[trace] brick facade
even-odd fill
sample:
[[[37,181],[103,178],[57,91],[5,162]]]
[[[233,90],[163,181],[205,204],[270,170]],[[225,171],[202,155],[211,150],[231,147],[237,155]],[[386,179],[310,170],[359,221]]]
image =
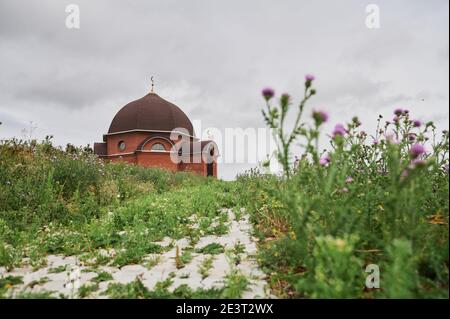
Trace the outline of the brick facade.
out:
[[[104,148],[108,152],[105,154],[97,154],[102,158],[114,162],[120,161],[147,167],[157,167],[173,171],[181,171],[192,172],[201,175],[217,177],[217,164],[216,160],[217,156],[213,156],[213,161],[209,164],[204,159],[209,157],[210,145],[207,150],[205,145],[201,150],[202,154],[190,154],[184,158],[188,159],[186,162],[179,158],[177,153],[173,147],[176,142],[171,142],[165,134],[138,132],[131,132],[109,136],[105,136]],[[165,151],[152,151],[153,144],[160,144],[164,146]],[[123,142],[126,148],[121,150],[118,145]],[[172,160],[171,155],[176,157],[180,162]],[[211,165],[210,172],[208,175],[208,165]],[[211,145],[215,145],[215,142],[208,141]],[[103,143],[96,143],[96,148],[102,148],[97,145]],[[192,143],[199,143],[191,139]]]
[[[217,162],[218,152],[217,145],[212,141],[200,141],[193,136],[192,125],[189,120],[179,108],[152,93],[142,98],[130,103],[120,110],[112,122],[109,133],[104,135],[103,142],[94,144],[94,151],[99,157],[109,161],[115,162],[119,161],[146,167],[157,167],[173,171],[181,171],[192,172],[200,175],[217,177]],[[179,127],[186,127],[189,134],[179,135],[176,140],[171,139],[170,131]],[[165,118],[167,123],[155,122],[154,118]],[[181,141],[183,141],[182,154],[179,154]],[[177,118],[169,117],[176,112]]]

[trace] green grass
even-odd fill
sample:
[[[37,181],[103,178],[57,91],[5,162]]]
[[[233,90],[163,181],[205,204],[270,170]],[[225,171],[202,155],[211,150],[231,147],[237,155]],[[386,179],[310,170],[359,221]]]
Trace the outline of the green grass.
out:
[[[221,298],[230,299],[237,299],[242,298],[243,294],[247,289],[249,282],[248,278],[247,278],[234,269],[225,277],[225,285],[223,290],[221,294]]]
[[[94,277],[91,281],[95,283],[101,283],[99,282],[109,281],[113,279],[113,277],[110,273],[102,271],[101,271],[99,272],[98,272],[96,277]]]
[[[166,236],[176,239],[187,237],[199,238],[203,235],[201,229],[190,229],[188,217],[195,213],[200,218],[211,221],[220,215],[219,208],[232,206],[234,202],[227,183],[183,173],[177,174],[155,169],[149,169],[121,164],[105,164],[97,159],[88,150],[72,148],[65,151],[52,147],[49,139],[41,143],[11,140],[0,142],[0,265],[11,269],[20,265],[23,257],[29,257],[33,266],[37,267],[45,265],[44,257],[48,254],[80,255],[82,260],[93,265],[112,264],[120,266],[132,263],[141,263],[144,257],[149,254],[162,252],[163,248],[152,243]],[[97,253],[100,248],[116,250],[115,256],[110,257]]]
[[[49,278],[47,277],[42,277],[37,280],[34,280],[27,284],[27,287],[31,288],[31,289],[38,285],[42,285],[48,282],[49,280]]]
[[[50,268],[48,271],[48,273],[52,274],[55,273],[60,273],[66,271],[68,267],[66,266],[68,265],[62,265],[54,268]]]
[[[158,282],[153,290],[148,290],[138,278],[134,281],[127,284],[110,284],[105,294],[114,299],[209,299],[224,298],[223,289],[212,288],[210,289],[203,289],[199,288],[194,290],[186,285],[181,285],[171,292],[168,289],[172,284],[171,278],[164,281]]]
[[[78,291],[78,296],[81,298],[86,298],[92,295],[92,293],[96,292],[99,288],[98,284],[85,284],[80,287]]]
[[[0,299],[4,297],[13,287],[19,285],[23,283],[23,277],[21,276],[7,276],[5,277],[0,277]]]
[[[203,280],[209,276],[209,272],[210,272],[213,266],[214,258],[214,256],[207,256],[209,257],[205,257],[199,266],[198,270],[199,274],[201,274]]]
[[[200,248],[196,249],[196,251],[197,253],[214,255],[223,253],[225,250],[223,246],[217,243],[212,243]]]

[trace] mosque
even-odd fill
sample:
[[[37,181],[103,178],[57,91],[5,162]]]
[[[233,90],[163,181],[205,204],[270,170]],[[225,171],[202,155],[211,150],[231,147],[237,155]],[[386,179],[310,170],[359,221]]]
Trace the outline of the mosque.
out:
[[[111,162],[121,161],[147,167],[158,167],[173,171],[190,171],[205,176],[217,177],[217,159],[219,155],[216,143],[211,140],[202,141],[196,137],[191,121],[179,107],[162,98],[154,92],[153,82],[151,92],[141,98],[126,104],[114,117],[107,133],[103,135],[103,142],[94,144],[94,153],[101,158]]]

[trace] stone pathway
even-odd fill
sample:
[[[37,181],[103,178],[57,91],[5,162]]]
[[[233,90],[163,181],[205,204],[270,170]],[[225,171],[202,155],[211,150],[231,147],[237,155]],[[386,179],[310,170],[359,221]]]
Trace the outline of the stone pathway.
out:
[[[0,267],[0,278],[10,276],[21,276],[23,283],[15,285],[10,289],[9,296],[13,297],[20,292],[51,292],[53,296],[59,297],[78,298],[77,292],[80,286],[98,283],[98,290],[91,293],[87,298],[109,298],[104,293],[110,283],[128,284],[139,278],[148,290],[153,290],[158,282],[162,282],[170,278],[173,282],[167,290],[171,291],[184,284],[195,290],[199,288],[206,290],[212,288],[222,288],[226,281],[226,276],[232,272],[245,276],[248,281],[247,290],[243,293],[242,298],[267,298],[271,297],[265,278],[265,274],[259,269],[255,257],[257,250],[255,242],[250,233],[251,229],[247,214],[242,210],[242,216],[238,221],[232,210],[227,210],[229,230],[228,234],[220,236],[211,235],[203,237],[192,248],[188,239],[174,240],[167,238],[160,242],[154,243],[167,248],[165,252],[160,254],[152,254],[145,257],[146,262],[136,265],[127,265],[122,267],[108,266],[98,266],[95,270],[85,265],[75,256],[48,255],[47,260],[47,266],[34,271],[30,266],[26,266],[8,271]],[[186,249],[190,249],[190,260],[181,265],[177,263],[177,249],[179,256]],[[209,247],[220,247],[223,252],[211,254],[197,251],[202,248]],[[99,282],[97,277],[99,273],[103,273],[103,279]],[[103,251],[104,254],[114,254],[113,251]]]

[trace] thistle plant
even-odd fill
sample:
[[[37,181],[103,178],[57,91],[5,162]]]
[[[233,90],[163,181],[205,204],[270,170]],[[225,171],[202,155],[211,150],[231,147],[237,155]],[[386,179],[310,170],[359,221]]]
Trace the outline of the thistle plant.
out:
[[[266,123],[273,131],[273,135],[276,143],[277,151],[277,158],[282,166],[285,177],[290,178],[291,174],[290,153],[290,149],[292,145],[300,135],[306,135],[307,131],[303,129],[304,125],[301,121],[307,101],[317,92],[312,85],[315,78],[313,75],[305,75],[304,96],[298,106],[293,126],[291,130],[287,130],[286,125],[286,120],[292,104],[290,95],[285,93],[281,95],[277,106],[273,106],[271,102],[275,95],[275,91],[269,87],[262,90],[262,94],[266,102],[266,110],[261,110]],[[317,120],[316,124],[320,123],[321,120]],[[320,112],[316,114],[320,117]]]
[[[417,118],[406,108],[393,109],[392,119],[384,122],[383,116],[379,114],[376,132],[372,135],[363,130],[361,120],[355,116],[345,123],[336,123],[328,136],[330,145],[323,154],[319,150],[320,127],[328,120],[328,115],[320,110],[312,110],[312,118],[304,119],[305,105],[316,92],[312,85],[314,77],[306,76],[304,96],[298,108],[292,109],[289,95],[284,93],[276,104],[274,89],[265,89],[261,92],[267,104],[262,114],[268,126],[272,130],[276,141],[278,159],[283,168],[285,179],[265,175],[256,178],[252,173],[240,180],[246,192],[254,188],[249,196],[249,211],[253,211],[258,224],[266,224],[270,230],[264,235],[275,239],[264,249],[263,262],[272,272],[285,274],[276,267],[294,269],[303,274],[289,281],[292,290],[288,296],[331,298],[378,297],[408,298],[426,295],[448,296],[448,190],[449,134],[447,130],[437,133],[434,122],[425,122]],[[364,266],[369,263],[382,265],[384,279],[381,291],[363,289]],[[298,139],[303,152],[293,171],[290,161],[290,148]],[[284,126],[292,121],[295,125],[290,132]],[[295,118],[289,118],[290,111],[296,112]]]

